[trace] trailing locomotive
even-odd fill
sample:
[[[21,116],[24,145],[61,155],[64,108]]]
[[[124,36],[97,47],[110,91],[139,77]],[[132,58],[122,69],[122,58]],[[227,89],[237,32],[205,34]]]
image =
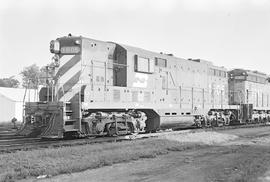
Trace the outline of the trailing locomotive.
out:
[[[41,89],[39,102],[25,102],[25,125],[21,132],[25,134],[34,131],[39,131],[39,135],[45,137],[55,137],[62,138],[68,136],[95,135],[113,135],[126,134],[143,131],[152,132],[162,128],[168,128],[195,125],[210,125],[229,124],[232,119],[241,121],[248,120],[250,116],[244,117],[243,111],[245,107],[239,107],[240,104],[251,104],[251,102],[237,101],[236,92],[247,87],[240,87],[233,71],[229,72],[229,79],[226,68],[215,66],[211,62],[199,59],[184,59],[175,57],[171,54],[157,53],[138,48],[112,42],[104,42],[79,36],[79,37],[69,35],[51,41],[50,50],[53,55],[54,64],[53,68],[55,73],[51,85]],[[268,94],[267,96],[267,105],[263,102],[263,107],[268,105]]]
[[[229,84],[229,104],[234,105],[241,105],[243,109],[242,108],[243,113],[242,122],[253,122],[257,123],[262,122],[266,122],[270,120],[270,81],[269,76],[263,73],[257,71],[253,71],[240,69],[235,69],[228,72],[229,76],[228,82]]]

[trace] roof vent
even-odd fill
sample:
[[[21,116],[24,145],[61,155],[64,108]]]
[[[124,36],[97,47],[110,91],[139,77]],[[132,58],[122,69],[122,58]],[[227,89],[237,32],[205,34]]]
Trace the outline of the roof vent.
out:
[[[201,60],[200,59],[196,59],[188,58],[188,60],[196,62],[200,62]]]

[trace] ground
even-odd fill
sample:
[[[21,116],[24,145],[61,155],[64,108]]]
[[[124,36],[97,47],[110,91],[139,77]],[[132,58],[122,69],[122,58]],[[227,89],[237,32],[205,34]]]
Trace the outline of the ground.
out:
[[[105,181],[116,181],[120,182],[133,181],[145,181],[149,182],[154,181],[185,181],[190,182],[229,181],[256,181],[263,182],[270,181],[270,127],[265,127],[261,128],[238,129],[218,131],[219,134],[224,134],[224,136],[235,136],[230,140],[222,140],[218,142],[209,142],[211,138],[207,138],[208,135],[202,135],[206,138],[200,138],[208,144],[199,148],[180,151],[174,151],[165,155],[161,155],[155,158],[138,160],[127,163],[114,164],[110,166],[89,170],[77,173],[67,174],[61,175],[46,179],[40,181]],[[175,139],[172,137],[168,137],[168,139]],[[176,137],[176,140],[180,140],[179,138]]]

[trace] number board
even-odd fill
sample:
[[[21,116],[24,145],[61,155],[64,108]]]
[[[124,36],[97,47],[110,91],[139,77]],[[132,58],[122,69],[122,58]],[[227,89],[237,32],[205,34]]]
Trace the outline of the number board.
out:
[[[64,54],[76,54],[80,52],[80,47],[76,46],[70,46],[66,47],[61,47],[61,53]]]
[[[237,76],[233,77],[236,79],[243,80],[247,78],[244,76]]]

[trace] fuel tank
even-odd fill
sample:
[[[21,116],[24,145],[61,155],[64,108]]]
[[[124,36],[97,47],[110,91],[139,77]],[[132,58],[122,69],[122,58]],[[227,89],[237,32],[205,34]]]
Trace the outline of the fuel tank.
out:
[[[161,129],[176,128],[186,128],[191,127],[195,125],[195,117],[191,115],[190,116],[186,116],[186,115],[184,116],[172,116],[168,117],[164,116],[160,117],[160,127]]]

